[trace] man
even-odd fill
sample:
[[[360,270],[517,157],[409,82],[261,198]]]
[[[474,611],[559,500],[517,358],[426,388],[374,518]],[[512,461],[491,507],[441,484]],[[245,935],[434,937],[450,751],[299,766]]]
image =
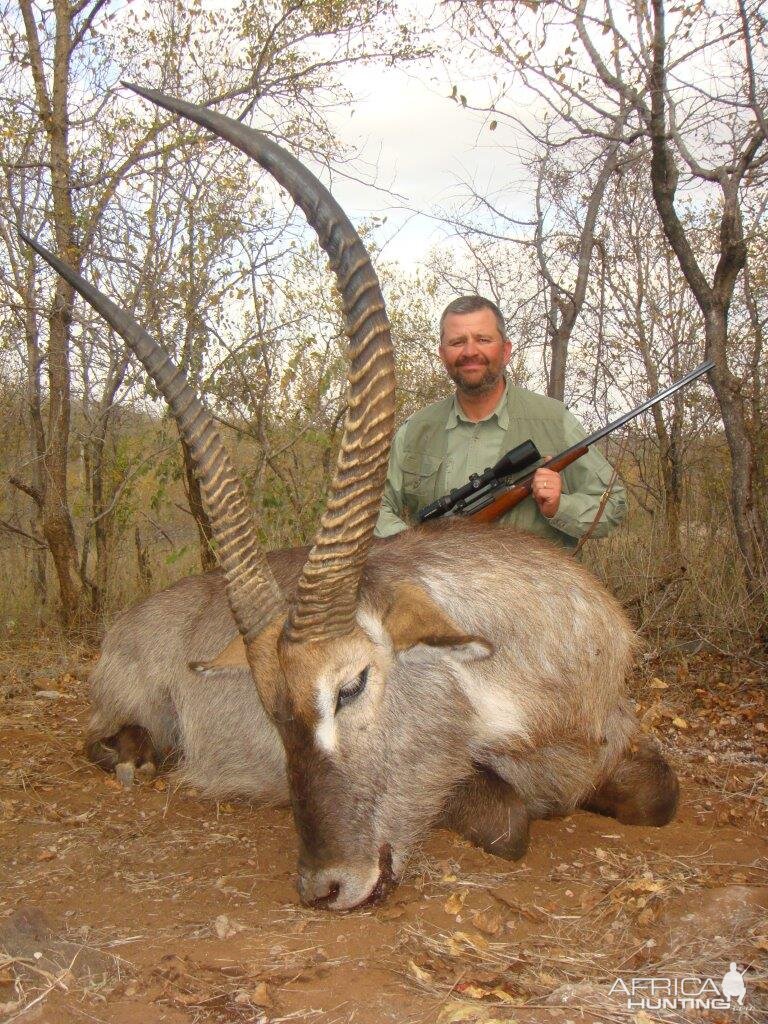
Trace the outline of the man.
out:
[[[440,321],[440,357],[457,390],[454,396],[431,405],[411,416],[395,434],[383,502],[376,529],[378,537],[388,537],[408,527],[420,509],[496,462],[500,456],[530,437],[543,455],[554,455],[586,436],[584,430],[561,402],[509,385],[504,372],[513,351],[500,310],[492,301],[477,295],[458,298],[446,307]],[[594,448],[560,474],[543,466],[535,471],[532,496],[505,515],[502,520],[571,548],[591,528],[614,471]],[[591,537],[605,536],[626,514],[625,490],[619,483],[615,481]]]

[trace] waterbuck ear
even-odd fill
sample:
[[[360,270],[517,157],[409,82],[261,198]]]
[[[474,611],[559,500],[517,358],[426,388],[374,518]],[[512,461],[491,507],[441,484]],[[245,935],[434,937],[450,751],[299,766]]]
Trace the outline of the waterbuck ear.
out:
[[[238,634],[212,659],[205,661],[189,662],[188,666],[191,671],[198,673],[205,673],[216,669],[236,667],[249,667],[242,635]]]
[[[423,588],[408,581],[394,585],[390,593],[388,605],[383,618],[383,624],[391,638],[395,651],[399,653],[420,644],[449,650],[461,660],[472,661],[487,658],[495,651],[493,645],[483,637],[468,634],[461,630],[428,594]]]
[[[284,616],[278,616],[265,626],[249,643],[247,648],[240,634],[233,638],[212,660],[187,663],[190,670],[202,675],[221,669],[233,668],[248,669],[254,682],[260,699],[268,715],[275,715],[277,706],[278,680],[281,673],[277,655],[277,646],[284,622]]]

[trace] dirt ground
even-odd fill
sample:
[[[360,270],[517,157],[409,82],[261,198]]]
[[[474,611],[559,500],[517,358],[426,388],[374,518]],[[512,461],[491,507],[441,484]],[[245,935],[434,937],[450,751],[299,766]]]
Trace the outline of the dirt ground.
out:
[[[664,666],[646,661],[633,686],[641,714],[662,739],[684,785],[679,817],[666,829],[631,828],[586,812],[534,825],[530,852],[516,865],[479,852],[452,834],[437,831],[411,860],[405,878],[385,904],[338,916],[299,907],[294,888],[296,841],[289,811],[206,801],[170,776],[128,790],[84,761],[79,742],[87,708],[88,650],[18,647],[0,653],[0,1020],[126,1024],[307,1021],[311,1024],[455,1024],[462,1021],[531,1022],[768,1021],[768,855],[766,777],[768,689],[757,664],[702,654]],[[700,1011],[681,1001],[681,994],[714,996],[733,960],[747,987],[743,1005]],[[664,991],[674,1006],[655,1008]]]

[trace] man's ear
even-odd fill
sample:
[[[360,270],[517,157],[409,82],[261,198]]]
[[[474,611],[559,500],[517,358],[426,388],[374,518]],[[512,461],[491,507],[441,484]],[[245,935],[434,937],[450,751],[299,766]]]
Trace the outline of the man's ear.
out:
[[[428,594],[423,588],[410,582],[398,583],[391,589],[383,621],[384,628],[389,633],[395,652],[400,653],[420,644],[438,648],[448,649],[462,661],[481,660],[490,656],[494,651],[493,645],[483,637],[468,634],[461,630]]]

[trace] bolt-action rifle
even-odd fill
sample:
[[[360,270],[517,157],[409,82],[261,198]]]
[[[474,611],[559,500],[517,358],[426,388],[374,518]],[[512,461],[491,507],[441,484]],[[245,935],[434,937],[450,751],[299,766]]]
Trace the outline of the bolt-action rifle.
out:
[[[535,471],[545,465],[548,470],[560,472],[587,453],[590,446],[626,423],[691,383],[713,368],[714,363],[708,360],[655,396],[545,462],[532,441],[528,440],[505,454],[497,463],[480,474],[472,474],[467,484],[452,490],[419,512],[419,522],[426,522],[448,515],[462,515],[478,522],[493,522],[515,507],[532,493],[532,484]],[[538,461],[539,466],[517,479],[512,479],[516,473],[521,473]]]

